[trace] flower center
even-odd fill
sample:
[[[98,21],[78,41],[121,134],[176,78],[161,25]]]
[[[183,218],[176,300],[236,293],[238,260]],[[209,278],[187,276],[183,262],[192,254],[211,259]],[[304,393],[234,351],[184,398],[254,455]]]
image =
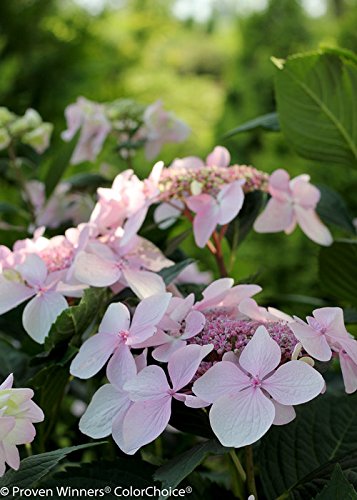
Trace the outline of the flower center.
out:
[[[251,378],[251,383],[254,388],[261,387],[262,383],[258,376],[256,376]]]
[[[129,334],[129,331],[127,330],[122,330],[118,332],[118,337],[119,337],[121,341],[126,342],[128,338]]]

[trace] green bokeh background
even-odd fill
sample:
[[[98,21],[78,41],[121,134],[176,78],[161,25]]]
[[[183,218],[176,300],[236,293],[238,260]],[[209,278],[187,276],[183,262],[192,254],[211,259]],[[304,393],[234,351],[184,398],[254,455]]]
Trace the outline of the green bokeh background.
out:
[[[249,164],[269,172],[277,168],[285,168],[293,175],[305,172],[310,174],[314,183],[330,185],[346,199],[352,215],[357,214],[356,173],[350,170],[334,169],[299,158],[285,141],[281,133],[247,132],[227,140],[223,139],[224,133],[249,119],[275,110],[273,86],[274,68],[270,56],[283,58],[293,53],[315,49],[322,45],[339,46],[352,50],[357,50],[357,3],[346,0],[326,0],[324,14],[312,18],[297,0],[270,0],[264,8],[255,8],[263,3],[252,0],[250,11],[238,1],[212,2],[211,16],[203,22],[191,17],[182,20],[173,14],[174,0],[135,0],[103,2],[103,7],[95,12],[72,0],[15,0],[0,2],[0,103],[21,114],[30,106],[38,109],[44,119],[56,125],[50,154],[61,155],[60,133],[65,127],[63,110],[80,95],[99,101],[108,101],[123,97],[132,97],[147,105],[159,98],[192,128],[192,135],[185,144],[165,146],[159,158],[168,163],[177,156],[196,155],[204,157],[218,143],[230,148],[234,162]],[[317,246],[306,238],[298,228],[292,236],[250,234],[238,251],[232,276],[238,280],[254,280],[263,286],[262,302],[269,302],[288,311],[302,314],[310,312],[314,302],[307,298],[296,301],[296,295],[326,299],[329,292],[320,288],[317,278]],[[98,169],[103,161],[110,163],[112,176],[127,166],[117,157],[112,144],[108,143],[95,165],[83,164],[66,170],[66,177],[79,172]],[[209,253],[198,251],[191,238],[184,245],[184,250],[201,261],[201,268],[215,268]],[[133,160],[138,174],[145,177],[153,165],[140,154]],[[19,193],[2,182],[0,200],[19,202]],[[1,232],[3,243],[10,244],[21,235]]]

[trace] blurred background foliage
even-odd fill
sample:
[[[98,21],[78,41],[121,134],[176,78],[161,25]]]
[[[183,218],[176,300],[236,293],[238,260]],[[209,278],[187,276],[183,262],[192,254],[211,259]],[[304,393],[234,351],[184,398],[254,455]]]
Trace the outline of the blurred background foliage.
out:
[[[0,2],[0,104],[21,115],[29,106],[37,109],[45,120],[55,123],[55,131],[49,155],[62,155],[60,132],[65,129],[64,108],[80,95],[96,101],[108,101],[123,97],[132,97],[147,105],[159,98],[192,128],[191,136],[187,143],[165,147],[159,158],[168,163],[177,156],[194,155],[205,157],[216,143],[229,147],[235,162],[249,164],[269,172],[277,168],[285,168],[293,175],[305,172],[311,174],[313,183],[330,185],[345,198],[352,214],[357,216],[356,173],[348,170],[331,168],[301,159],[290,149],[281,133],[271,133],[256,129],[224,140],[224,134],[242,122],[275,110],[273,86],[274,68],[270,60],[271,56],[282,58],[297,52],[316,49],[320,46],[338,46],[357,51],[357,3],[353,0],[135,0],[14,0]],[[317,277],[317,247],[297,230],[292,236],[251,233],[239,249],[232,274],[238,280],[253,280],[264,287],[264,299],[290,312],[308,313],[319,302],[306,297],[325,297],[326,291],[321,289]],[[108,144],[95,166],[85,164],[67,169],[66,176],[98,167],[104,159],[113,165],[109,171],[113,174],[127,167]],[[140,176],[147,175],[152,165],[139,154],[133,162]],[[183,246],[186,253],[202,260],[202,253],[195,248],[192,239],[187,239]],[[4,185],[0,193],[3,202],[13,196]],[[203,258],[204,264],[214,270],[214,264],[207,253]],[[20,235],[14,234],[5,238],[7,244],[16,240]]]

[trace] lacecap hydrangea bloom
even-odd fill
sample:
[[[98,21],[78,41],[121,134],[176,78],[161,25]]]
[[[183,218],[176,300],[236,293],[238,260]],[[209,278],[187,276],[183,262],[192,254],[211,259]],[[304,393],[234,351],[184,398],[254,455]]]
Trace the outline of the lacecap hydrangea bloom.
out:
[[[311,327],[300,320],[273,308],[264,309],[251,297],[262,289],[256,285],[233,285],[233,279],[223,278],[212,283],[203,291],[201,300],[196,302],[192,294],[187,297],[168,297],[163,308],[163,314],[157,315],[149,333],[146,325],[141,335],[127,345],[130,336],[129,315],[125,311],[125,326],[116,321],[112,326],[113,335],[107,355],[94,340],[100,333],[88,340],[98,346],[89,351],[83,346],[72,364],[72,374],[82,376],[80,370],[90,366],[102,366],[115,347],[115,354],[107,368],[108,384],[98,390],[81,420],[80,429],[89,436],[99,438],[111,434],[118,445],[125,453],[131,454],[160,435],[170,421],[172,398],[198,411],[202,408],[211,406],[209,417],[212,429],[221,443],[229,447],[240,447],[256,442],[274,425],[284,425],[295,418],[294,406],[310,401],[325,390],[325,383],[321,374],[314,366],[314,359],[321,361],[320,351],[312,349],[309,343],[314,337],[324,335],[336,353],[354,358],[357,347],[357,343],[346,331],[339,308],[323,308],[312,313],[320,320]],[[347,392],[351,392],[357,381],[352,368],[343,366],[341,362]],[[147,364],[147,350],[152,352],[153,363]],[[333,353],[330,348],[330,355],[323,356],[323,361],[328,362]],[[132,322],[140,315],[140,304]],[[312,328],[313,332],[305,332],[306,328]],[[104,417],[106,426],[100,425]]]

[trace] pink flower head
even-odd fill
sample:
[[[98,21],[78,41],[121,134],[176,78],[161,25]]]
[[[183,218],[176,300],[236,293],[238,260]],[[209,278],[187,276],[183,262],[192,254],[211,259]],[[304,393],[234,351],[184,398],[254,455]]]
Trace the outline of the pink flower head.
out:
[[[33,298],[26,306],[23,313],[23,325],[28,334],[38,343],[43,343],[53,323],[61,312],[69,306],[64,296],[78,296],[78,292],[84,287],[75,286],[71,291],[71,285],[64,285],[61,281],[64,276],[62,271],[49,272],[45,263],[38,255],[32,254],[28,254],[24,262],[16,267],[12,273],[6,272],[0,275],[0,315],[16,307],[23,302],[33,297]]]
[[[304,174],[290,180],[289,174],[284,170],[278,169],[270,176],[269,185],[269,190],[271,197],[264,211],[255,221],[254,228],[257,232],[266,233],[285,231],[286,234],[290,234],[295,228],[298,223],[302,230],[310,239],[319,244],[326,246],[331,245],[332,241],[332,237],[329,231],[321,221],[316,212],[316,207],[320,198],[320,191],[314,186],[310,184],[310,177]]]
[[[94,161],[100,152],[104,142],[111,130],[111,125],[106,116],[104,106],[79,96],[76,103],[69,105],[66,109],[65,114],[67,122],[67,130],[62,133],[62,139],[69,142],[81,128],[80,137],[71,159],[71,164],[77,164],[86,161]]]
[[[277,368],[281,359],[281,352],[279,346],[269,335],[264,326],[260,326],[237,360],[232,359],[232,353],[228,356],[229,361],[224,360],[216,364],[194,383],[192,390],[199,398],[212,404],[209,416],[212,429],[222,444],[229,447],[241,447],[256,442],[266,433],[273,423],[283,424],[291,421],[295,415],[292,405],[300,404],[308,401],[320,394],[324,386],[324,381],[321,375],[306,363],[299,361],[290,361]]]
[[[7,378],[0,386],[0,478],[5,472],[6,462],[12,469],[18,470],[20,463],[20,459],[17,445],[29,443],[33,441],[36,433],[33,423],[37,423],[43,421],[44,417],[42,410],[31,400],[34,394],[31,389],[18,389],[12,388],[13,382],[13,375],[11,374]]]
[[[194,302],[194,295],[191,294],[184,299],[177,297],[172,297],[165,315],[159,325],[160,330],[168,331],[168,333],[161,332],[156,345],[159,345],[154,350],[152,354],[155,359],[162,362],[168,362],[172,354],[183,347],[187,344],[187,340],[192,338],[200,332],[204,326],[205,322],[205,316],[200,312],[192,309]]]
[[[120,447],[126,454],[133,454],[142,446],[156,439],[165,429],[170,419],[172,397],[181,401],[186,401],[187,395],[181,392],[192,380],[203,358],[212,350],[213,346],[206,346],[190,345],[184,347],[173,354],[168,363],[168,371],[171,382],[171,387],[168,381],[164,370],[156,365],[149,366],[143,369],[139,374],[124,385],[124,389],[129,392],[130,399],[134,402],[125,415],[121,430],[121,440]]]
[[[146,108],[143,118],[144,124],[142,133],[146,139],[145,148],[145,154],[147,159],[152,159],[158,155],[163,145],[170,142],[178,143],[186,140],[190,132],[189,127],[182,121],[175,117],[174,113],[163,110],[163,101],[159,100]]]
[[[82,379],[88,379],[97,373],[111,356],[107,369],[108,378],[116,379],[116,370],[124,370],[123,366],[132,363],[131,347],[135,347],[156,333],[156,326],[163,316],[168,306],[171,296],[169,292],[149,297],[141,301],[136,309],[131,322],[128,308],[123,303],[114,303],[109,306],[100,324],[98,333],[86,340],[73,360],[70,369],[71,374]]]
[[[218,307],[224,307],[236,311],[241,301],[258,293],[262,290],[260,286],[256,285],[239,285],[233,286],[234,282],[233,278],[222,278],[213,282],[202,291],[203,299],[197,302],[193,307],[196,310],[202,311]]]
[[[357,390],[357,364],[355,355],[353,358],[347,353],[345,349],[341,348],[339,351],[339,357],[342,374],[346,392],[347,394],[351,394]]]
[[[298,318],[294,318],[297,320],[289,325],[295,336],[301,343],[306,352],[315,358],[321,361],[328,361],[332,355],[332,349],[336,346],[342,347],[357,363],[357,342],[350,337],[344,325],[343,310],[337,307],[325,307],[313,311],[313,316],[307,317],[307,324]]]
[[[120,284],[122,289],[128,285],[139,298],[143,298],[165,291],[165,285],[162,277],[157,274],[162,268],[172,266],[172,261],[166,259],[159,249],[149,241],[134,235],[128,245],[122,237],[114,238],[109,245],[96,241],[90,242],[85,249],[78,253],[75,263],[74,276],[81,282],[95,287],[112,286]]]
[[[238,180],[222,187],[216,197],[204,193],[194,196],[189,197],[186,201],[188,208],[196,214],[193,221],[193,228],[195,240],[198,247],[202,248],[206,245],[212,234],[215,230],[217,225],[223,225],[227,224],[235,218],[243,206],[244,198],[244,193],[242,187],[244,180]]]

